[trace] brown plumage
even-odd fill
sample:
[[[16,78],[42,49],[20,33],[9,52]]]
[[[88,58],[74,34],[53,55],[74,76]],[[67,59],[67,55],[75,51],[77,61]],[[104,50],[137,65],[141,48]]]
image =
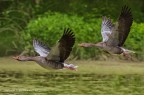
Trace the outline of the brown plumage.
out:
[[[102,25],[101,32],[103,39],[103,41],[96,44],[90,43],[83,43],[79,44],[79,46],[84,47],[98,47],[103,49],[109,52],[110,53],[115,54],[119,54],[123,53],[124,55],[128,55],[128,53],[132,52],[134,52],[123,48],[122,47],[130,31],[131,26],[133,21],[132,12],[131,14],[131,9],[126,6],[123,6],[119,17],[116,23],[114,25],[112,22],[110,18],[103,17],[102,20]]]
[[[66,60],[68,56],[69,56],[71,51],[72,51],[72,48],[75,42],[75,38],[73,32],[72,34],[71,30],[67,29],[67,31],[65,28],[65,31],[62,37],[59,41],[60,45],[59,44],[60,54],[60,62],[64,62],[64,60]]]
[[[118,46],[121,46],[119,47],[123,46],[124,43],[130,31],[130,28],[132,24],[133,20],[132,13],[131,14],[131,9],[126,6],[125,5],[122,9],[122,11],[118,20],[118,24],[119,24],[118,28],[119,38],[119,42]]]
[[[57,42],[55,46],[50,49],[51,48],[47,47],[41,42],[37,40],[33,40],[33,45],[36,52],[40,54],[40,56],[33,57],[29,57],[23,56],[14,57],[14,59],[21,61],[34,61],[36,62],[43,67],[46,68],[60,69],[67,68],[72,70],[76,70],[77,66],[75,66],[72,64],[67,64],[63,62],[69,57],[69,56],[72,50],[72,48],[75,42],[75,37],[73,32],[68,28],[69,29],[65,29],[63,34],[59,41]]]

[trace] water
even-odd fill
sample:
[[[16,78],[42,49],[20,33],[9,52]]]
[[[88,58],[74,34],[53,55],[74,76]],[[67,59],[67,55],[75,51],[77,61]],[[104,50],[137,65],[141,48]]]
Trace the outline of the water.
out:
[[[92,74],[94,73],[88,74],[81,74],[71,73],[67,73],[59,72],[61,73],[56,72],[36,73],[31,73],[25,74],[21,72],[0,72],[0,91],[1,95],[10,95],[8,94],[15,95],[142,95],[144,92],[144,76],[140,75],[132,75],[134,74],[126,75],[108,75]]]

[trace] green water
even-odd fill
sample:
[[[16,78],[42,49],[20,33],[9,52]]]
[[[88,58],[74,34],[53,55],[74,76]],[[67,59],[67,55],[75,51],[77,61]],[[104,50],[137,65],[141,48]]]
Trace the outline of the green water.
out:
[[[144,93],[144,76],[142,75],[136,75],[132,74],[128,75],[109,75],[89,74],[61,73],[53,72],[39,73],[41,74],[35,73],[31,73],[25,74],[21,72],[0,72],[0,95],[10,95],[8,94],[15,95],[143,95]]]

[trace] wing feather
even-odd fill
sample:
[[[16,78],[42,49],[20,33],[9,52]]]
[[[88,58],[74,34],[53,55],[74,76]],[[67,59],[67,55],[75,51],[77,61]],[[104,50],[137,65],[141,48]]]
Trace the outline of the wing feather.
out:
[[[39,41],[34,39],[33,42],[33,46],[35,50],[40,56],[45,57],[49,54],[50,48],[46,46],[46,45]]]
[[[53,60],[61,62],[65,62],[63,61],[66,60],[68,56],[69,56],[71,51],[72,51],[72,48],[75,42],[75,38],[73,32],[68,28],[69,29],[65,29],[63,34],[59,41],[58,40],[58,44],[57,42],[56,44],[51,50],[48,56],[47,57],[48,60]]]
[[[121,13],[118,19],[118,21],[117,21],[112,29],[112,31],[110,37],[109,38],[111,39],[108,39],[107,44],[107,45],[114,46],[122,46],[124,43],[130,31],[130,28],[132,24],[133,19],[132,16],[132,15],[130,10],[131,9],[126,6],[122,7]]]
[[[72,29],[71,31],[69,28],[64,30],[64,34],[63,35],[59,41],[60,45],[59,44],[60,56],[60,61],[62,62],[68,58],[72,50],[72,48],[75,42],[75,36],[73,32],[72,33]]]
[[[110,18],[106,18],[105,15],[102,19],[101,33],[102,34],[103,42],[107,42],[109,38],[109,35],[111,35],[112,30],[111,32],[113,25]]]
[[[131,26],[133,21],[132,13],[131,12],[131,8],[129,8],[129,7],[125,5],[126,6],[122,7],[122,10],[118,20],[119,25],[118,28],[119,38],[119,42],[118,46],[122,46],[124,43],[130,31]]]

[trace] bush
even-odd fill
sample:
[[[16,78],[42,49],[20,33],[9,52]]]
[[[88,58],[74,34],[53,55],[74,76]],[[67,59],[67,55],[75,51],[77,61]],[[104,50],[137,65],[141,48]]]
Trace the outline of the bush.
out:
[[[27,43],[23,43],[26,50],[27,49],[33,50],[32,47],[32,39],[35,38],[43,41],[48,43],[50,45],[48,46],[53,46],[60,38],[63,33],[64,29],[64,28],[68,28],[72,29],[75,34],[76,40],[72,54],[75,58],[84,58],[97,57],[97,54],[98,50],[96,49],[86,49],[80,48],[77,46],[79,42],[80,43],[85,41],[90,42],[94,42],[94,43],[101,39],[99,36],[100,36],[100,30],[101,20],[99,19],[94,23],[88,22],[90,23],[85,22],[83,18],[84,17],[79,17],[75,15],[72,16],[64,14],[56,13],[51,13],[49,12],[42,16],[41,16],[37,19],[30,22],[27,27],[22,34],[22,38],[24,38],[24,41],[22,41]],[[32,50],[31,52],[33,52]],[[86,36],[87,35],[89,36]]]
[[[27,24],[28,23],[28,19],[30,19],[28,15],[26,15],[26,13],[24,11],[20,10],[5,10],[5,11],[1,13],[0,18],[1,22],[0,20],[0,51],[1,49],[0,54],[0,56],[9,55],[13,55],[20,52],[21,50],[21,48],[19,48],[19,37],[20,31],[22,31]]]
[[[73,58],[79,59],[92,58],[97,59],[101,56],[103,52],[102,52],[98,49],[94,48],[88,49],[90,48],[82,48],[78,47],[78,43],[84,42],[88,42],[95,43],[102,40],[100,30],[101,32],[101,18],[99,19],[93,19],[85,21],[83,17],[81,17],[74,15],[69,15],[58,13],[53,13],[49,12],[41,16],[39,16],[39,18],[30,22],[25,30],[23,31],[22,35],[23,41],[24,39],[23,44],[25,48],[30,50],[30,53],[33,53],[32,43],[32,39],[35,38],[43,41],[46,42],[52,47],[60,38],[63,33],[64,28],[69,28],[73,30],[75,34],[76,38],[76,43],[75,43],[73,51],[71,55],[73,56]],[[144,53],[144,52],[141,51],[144,51],[143,45],[144,41],[141,39],[144,39],[143,34],[144,36],[144,31],[143,33],[144,28],[144,24],[141,24],[133,23],[133,25],[129,36],[126,42],[124,47],[133,50],[137,52],[137,57],[141,59]]]
[[[136,52],[136,57],[141,60],[144,58],[144,23],[142,23],[138,24],[134,22],[131,28],[131,31],[126,41],[125,46],[127,48]]]

